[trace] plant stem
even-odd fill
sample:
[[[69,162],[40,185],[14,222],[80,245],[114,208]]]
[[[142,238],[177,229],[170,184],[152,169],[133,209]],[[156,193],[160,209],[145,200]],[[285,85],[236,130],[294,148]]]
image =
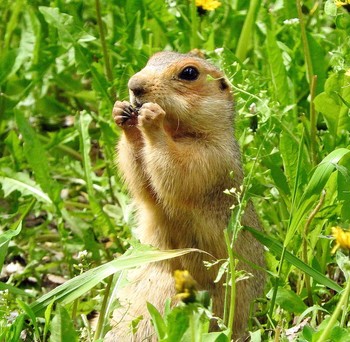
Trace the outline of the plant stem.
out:
[[[306,28],[302,11],[301,2],[300,0],[297,0],[296,3],[297,6],[298,16],[300,24],[301,34],[301,38],[303,46],[305,60],[307,72],[307,75],[310,86],[310,94],[311,92],[311,86],[313,73],[313,69],[312,64],[310,51],[308,41],[307,39]]]
[[[223,321],[226,322],[227,322],[227,307],[226,303],[228,302],[229,295],[228,286],[225,286],[225,291],[224,304],[225,302],[224,308]],[[226,284],[229,284],[229,279],[230,279],[229,275],[229,271],[227,271],[225,276],[226,278]]]
[[[317,158],[317,153],[316,149],[317,145],[316,139],[317,131],[317,115],[314,104],[314,100],[316,93],[317,75],[313,75],[311,80],[310,97],[310,138],[311,156],[312,166],[314,167],[316,166],[318,161]]]
[[[349,302],[349,299],[350,291],[349,294],[346,296],[345,301],[343,308],[341,320],[340,325],[341,328],[345,328],[345,324],[346,324],[345,320],[348,313],[348,310],[347,310]]]
[[[302,252],[303,260],[307,265],[308,263],[308,254],[307,256],[308,250],[307,237],[311,223],[314,218],[321,208],[324,202],[326,193],[323,189],[319,202],[311,213],[305,225],[303,233],[303,248]],[[307,275],[306,272],[304,277],[308,295],[308,301],[309,306],[313,306],[313,300],[310,282],[310,278],[308,274]]]
[[[283,246],[281,256],[278,267],[278,271],[277,276],[275,280],[276,281],[274,285],[273,295],[272,295],[269,313],[269,315],[271,318],[272,319],[277,294],[279,283],[278,279],[279,280],[281,276],[282,268],[285,254],[286,248],[286,246]]]
[[[193,49],[198,48],[198,23],[197,8],[195,4],[195,0],[192,0],[190,6],[191,27],[191,38],[190,40],[191,44],[190,48]]]
[[[108,277],[107,284],[104,295],[103,300],[101,307],[100,313],[97,324],[96,330],[95,332],[93,341],[95,341],[101,338],[102,338],[103,329],[105,321],[107,304],[111,288],[113,281],[114,275],[112,275]]]
[[[246,18],[244,22],[242,30],[239,39],[236,50],[236,57],[243,62],[246,58],[247,53],[249,46],[250,39],[252,35],[252,28],[254,24],[257,12],[259,8],[260,4],[260,0],[252,0],[250,3]]]
[[[77,322],[75,322],[77,314],[78,304],[79,299],[75,299],[73,303],[72,314],[72,320],[75,324]]]
[[[323,342],[327,340],[331,332],[334,327],[338,317],[341,311],[344,310],[345,312],[345,308],[344,303],[345,305],[348,301],[350,292],[350,279],[348,279],[346,285],[345,289],[342,293],[341,297],[337,305],[335,310],[332,315],[326,327],[318,340],[318,342]]]
[[[235,259],[233,253],[232,247],[231,246],[231,242],[227,229],[224,230],[224,235],[228,253],[229,257],[229,269],[230,277],[229,277],[231,284],[230,299],[229,314],[227,325],[229,329],[229,331],[228,340],[231,341],[232,331],[233,322],[234,320],[236,296],[236,271],[235,267],[236,267]]]
[[[59,144],[53,147],[57,148],[66,153],[77,160],[82,161],[82,157],[80,153],[69,147],[63,144]],[[45,143],[49,143],[50,139],[47,137],[40,134],[37,135],[40,140]]]
[[[99,0],[95,0],[96,16],[97,21],[98,25],[101,44],[103,55],[104,60],[106,77],[108,81],[112,84],[113,82],[113,76],[111,64],[106,42],[104,31],[102,18],[101,13],[101,9],[100,2]],[[115,91],[113,86],[111,86],[111,89],[110,94],[112,98],[115,98]]]

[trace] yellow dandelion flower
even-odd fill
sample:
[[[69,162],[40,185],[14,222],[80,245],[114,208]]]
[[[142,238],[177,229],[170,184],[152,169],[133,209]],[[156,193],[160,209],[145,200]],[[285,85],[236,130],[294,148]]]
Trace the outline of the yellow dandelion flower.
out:
[[[338,7],[344,6],[348,4],[350,4],[350,0],[343,0],[345,1],[339,0],[334,0],[335,5]]]
[[[335,253],[337,249],[341,248],[346,249],[350,249],[350,232],[344,231],[342,228],[338,227],[332,227],[332,234],[336,241],[336,245],[333,247],[332,252],[333,253]]]
[[[346,76],[350,77],[350,69],[349,69],[345,72],[345,76]]]
[[[196,7],[201,7],[203,10],[208,11],[212,11],[214,10],[221,5],[221,2],[216,0],[196,0],[195,3]]]
[[[177,293],[176,297],[186,303],[192,302],[195,300],[197,289],[197,284],[188,271],[186,270],[180,271],[182,270],[176,270],[174,273],[175,284],[175,288]]]

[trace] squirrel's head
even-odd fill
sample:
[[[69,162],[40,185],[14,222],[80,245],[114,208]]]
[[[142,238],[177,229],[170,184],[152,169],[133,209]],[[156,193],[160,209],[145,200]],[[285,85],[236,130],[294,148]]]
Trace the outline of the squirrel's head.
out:
[[[183,54],[172,52],[161,52],[152,56],[145,67],[139,72],[132,76],[128,84],[130,92],[130,100],[133,105],[138,107],[147,102],[154,102],[158,104],[165,110],[167,119],[171,121],[175,121],[201,129],[208,129],[208,120],[221,120],[226,123],[232,121],[233,107],[233,102],[231,90],[228,82],[223,73],[210,63],[204,59],[192,54]]]

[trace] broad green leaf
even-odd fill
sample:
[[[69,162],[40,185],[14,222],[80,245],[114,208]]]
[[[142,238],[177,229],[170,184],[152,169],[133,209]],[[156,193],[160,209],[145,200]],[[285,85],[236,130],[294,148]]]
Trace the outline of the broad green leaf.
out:
[[[190,318],[187,310],[186,313],[183,307],[175,307],[166,317],[166,322],[168,334],[168,340],[171,341],[182,341],[182,339],[189,326],[189,320]]]
[[[262,339],[261,334],[261,330],[256,330],[258,331],[250,332],[249,331],[250,338],[250,342],[261,342]]]
[[[28,316],[29,317],[34,328],[35,335],[38,340],[40,340],[40,335],[39,328],[36,315],[34,313],[31,307],[26,303],[19,299],[17,299],[17,302],[18,304],[21,308]]]
[[[301,201],[305,200],[313,195],[319,195],[321,190],[323,189],[329,178],[332,172],[337,169],[337,166],[343,157],[350,153],[350,149],[343,148],[339,148],[330,153],[328,156],[326,156],[316,168],[310,180],[306,189],[303,197]]]
[[[322,47],[316,39],[311,33],[307,32],[307,39],[309,47],[312,66],[313,74],[317,76],[316,85],[316,95],[320,93],[324,90],[324,84],[326,80],[326,75],[328,64],[325,59],[325,53]]]
[[[343,291],[343,288],[333,281],[315,269],[306,264],[297,257],[285,250],[285,259],[294,266],[301,270],[303,272],[311,277],[320,284],[321,284],[337,292]],[[244,229],[248,230],[254,237],[269,249],[276,257],[280,258],[283,250],[283,246],[279,242],[273,238],[253,228],[249,227],[244,227]]]
[[[14,74],[21,68],[30,69],[31,65],[28,60],[32,60],[34,58],[35,52],[36,41],[36,37],[34,33],[34,29],[32,19],[34,17],[30,17],[29,12],[25,11],[23,18],[24,22],[24,27],[21,33],[21,39],[18,51],[16,55],[14,66],[9,76]]]
[[[85,74],[88,70],[91,72],[93,79],[92,79],[94,86],[101,96],[111,103],[113,102],[108,93],[108,85],[106,81],[96,69],[93,65],[92,61],[92,57],[89,50],[83,46],[79,45],[84,41],[88,41],[94,38],[87,39],[88,34],[80,27],[75,24],[73,17],[65,13],[61,13],[58,8],[54,8],[42,6],[39,6],[39,10],[43,15],[45,19],[49,24],[57,29],[64,46],[67,50],[70,46],[74,47],[76,63],[80,72]]]
[[[82,27],[78,26],[76,22],[74,21],[74,17],[66,13],[61,13],[57,7],[51,7],[39,6],[39,10],[42,14],[47,22],[49,24],[56,28],[60,37],[60,43],[63,43],[67,49],[71,44],[76,45],[74,44],[88,42],[97,39],[84,31]]]
[[[18,0],[14,2],[10,2],[7,5],[5,2],[5,7],[6,5],[11,8],[10,15],[2,18],[6,19],[4,23],[6,26],[4,38],[4,48],[5,50],[9,47],[11,42],[11,38],[14,32],[18,27],[19,18],[24,7],[26,2],[23,0]],[[11,3],[11,6],[9,6],[10,4]]]
[[[0,338],[2,338],[1,342],[2,341],[11,341],[16,342],[21,340],[20,336],[23,330],[24,323],[26,318],[26,314],[20,314],[16,319],[10,326],[8,332],[5,331],[5,333],[3,337],[0,331]]]
[[[315,334],[315,330],[309,326],[307,324],[305,327],[304,325],[304,329],[303,327],[301,338],[302,337],[308,342],[310,342],[314,339],[312,338]]]
[[[299,314],[303,312],[307,307],[300,297],[294,292],[288,289],[281,287],[279,287],[277,292],[276,303],[283,309],[291,313]]]
[[[322,113],[327,123],[328,128],[331,134],[335,137],[339,137],[350,130],[350,123],[349,116],[350,110],[344,103],[342,99],[347,102],[350,102],[350,96],[349,77],[343,72],[339,72],[331,75],[325,82],[325,91],[320,94],[315,98],[314,102],[316,110]]]
[[[337,168],[338,163],[340,162],[343,157],[347,155],[350,151],[349,149],[342,148],[335,150],[325,157],[321,162],[316,168],[307,186],[294,211],[288,231],[284,243],[286,247],[290,241],[293,237],[302,221],[305,217],[309,210],[313,207],[320,196],[321,192],[325,186],[331,175]]]
[[[39,201],[51,204],[52,202],[48,195],[44,192],[42,190],[39,185],[36,184],[33,180],[29,178],[28,174],[20,172],[14,173],[7,176],[0,176],[0,183],[2,184],[2,188],[4,192],[4,196],[6,197],[16,190],[20,192],[24,196],[33,196]]]
[[[166,325],[160,313],[151,303],[147,302],[147,308],[152,320],[153,325],[155,329],[156,334],[159,339],[162,340],[166,337]]]
[[[140,12],[138,11],[136,14],[136,20],[135,24],[134,37],[133,41],[134,43],[134,47],[137,49],[141,49],[143,45],[143,40],[142,33],[140,16]]]
[[[22,228],[22,221],[20,221],[17,226],[14,230],[9,230],[5,232],[0,235],[0,251],[2,251],[3,250],[5,245],[15,236],[19,234]]]
[[[291,103],[291,101],[289,97],[291,92],[288,85],[289,84],[286,70],[285,66],[283,62],[282,53],[277,43],[276,37],[277,37],[274,27],[275,27],[272,16],[269,16],[270,22],[267,26],[267,34],[266,41],[267,39],[266,49],[272,82],[274,91],[272,92],[275,96],[277,101],[278,101],[283,105],[287,105]]]
[[[15,163],[15,167],[11,169],[13,170],[18,170],[21,168],[21,164],[25,158],[23,152],[20,139],[19,138],[15,131],[14,130],[10,132],[4,140],[4,142],[10,153]],[[0,174],[2,173],[0,169]]]
[[[160,261],[181,256],[193,252],[201,252],[196,249],[179,249],[181,250],[157,251],[159,250],[134,251],[129,255],[123,255],[117,259],[97,267],[86,272],[70,280],[44,295],[32,304],[32,308],[35,313],[43,310],[55,297],[58,302],[65,303],[69,303],[85,293],[109,276],[120,271],[136,267],[152,262]]]
[[[47,307],[44,313],[45,323],[43,335],[43,339],[46,340],[47,333],[48,333],[50,328],[51,316],[54,302],[54,298],[52,301]]]
[[[0,85],[7,81],[8,76],[12,73],[13,68],[14,69],[17,53],[18,55],[18,49],[14,49],[1,56],[0,57]]]
[[[72,341],[70,342],[78,341],[78,337],[74,327],[73,322],[70,316],[67,311],[63,306],[58,304],[57,306],[56,313],[51,322],[50,332],[51,330],[50,342],[63,342]]]
[[[2,269],[7,253],[9,242],[14,236],[18,235],[22,228],[22,223],[21,221],[16,230],[10,230],[5,232],[0,235],[0,270]],[[0,283],[0,290],[6,289],[6,284]]]
[[[49,165],[46,152],[36,133],[30,125],[28,121],[20,110],[16,109],[15,112],[16,122],[21,133],[23,137],[24,143],[24,153],[26,157],[29,164],[34,172],[35,177],[36,181],[53,202],[56,203],[60,201],[59,196],[60,191],[57,183],[53,179],[50,174]]]
[[[350,261],[348,255],[344,255],[339,249],[336,254],[336,260],[337,264],[343,273],[345,277],[346,281],[350,281]]]
[[[32,200],[25,208],[22,213],[18,220],[11,226],[11,228],[0,235],[0,271],[1,271],[7,252],[8,246],[10,241],[13,237],[18,235],[21,232],[22,228],[22,222],[23,220],[26,216],[32,209],[35,203],[35,200]],[[2,287],[6,287],[6,284],[2,284]]]
[[[327,15],[332,16],[336,16],[337,14],[337,7],[334,0],[327,0],[325,4],[324,10]]]
[[[48,7],[40,6],[39,10],[42,14],[46,22],[57,29],[59,36],[60,40],[59,41],[65,48],[69,48],[69,46],[76,43],[79,38],[81,32],[74,25],[74,17],[65,13],[61,13],[57,7]]]
[[[337,92],[337,96],[338,95],[340,99],[347,108],[350,108],[350,102],[346,100]],[[349,116],[350,118],[350,114],[349,112]]]
[[[339,326],[335,326],[332,330],[330,336],[330,341],[341,342],[350,342],[349,330],[347,327],[345,328]]]
[[[293,189],[292,184],[289,187],[288,181],[287,183],[286,175],[283,171],[280,166],[282,162],[281,157],[281,156],[285,152],[282,152],[282,147],[280,147],[281,151],[281,153],[272,153],[264,158],[264,163],[269,169],[271,173],[271,178],[272,176],[273,180],[279,191],[289,196],[291,192],[290,189]]]
[[[297,155],[298,157],[299,145],[295,141],[289,134],[287,131],[283,131],[280,137],[280,151],[283,162],[283,169],[289,184],[289,188],[291,193],[293,192],[295,186],[295,182],[297,177],[297,173],[299,172],[299,178],[298,190],[304,184],[305,180],[305,171],[306,171],[303,167],[298,168],[298,160]]]
[[[338,165],[337,168],[338,172],[337,177],[337,186],[338,198],[341,202],[342,208],[341,212],[342,216],[342,220],[344,221],[350,220],[350,209],[349,211],[350,205],[350,158],[348,158],[349,154],[342,159],[342,165]],[[344,159],[344,164],[343,162]]]

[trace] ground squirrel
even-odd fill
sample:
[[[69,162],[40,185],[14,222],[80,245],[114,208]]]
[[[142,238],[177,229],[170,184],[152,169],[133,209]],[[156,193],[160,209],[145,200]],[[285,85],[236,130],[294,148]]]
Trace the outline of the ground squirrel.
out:
[[[229,84],[223,73],[203,58],[190,54],[182,54],[171,52],[160,52],[151,57],[146,66],[129,80],[130,103],[116,101],[113,111],[114,120],[122,128],[123,133],[118,146],[118,164],[137,209],[138,225],[138,237],[142,243],[152,245],[162,250],[191,247],[206,251],[218,259],[228,258],[222,232],[228,223],[233,198],[224,193],[224,189],[238,188],[242,184],[243,176],[239,146],[234,138],[233,119],[233,98]],[[209,290],[213,299],[214,315],[223,315],[224,289],[222,282],[214,283],[217,273],[217,268],[206,269],[202,260],[210,260],[207,254],[193,253],[185,256],[164,262],[153,263],[130,273],[130,285],[120,293],[120,300],[126,304],[126,313],[118,309],[114,315],[114,326],[106,337],[106,341],[129,341],[156,340],[146,307],[146,300],[162,311],[166,299],[174,297],[175,292],[173,276],[174,269],[188,270],[201,288]],[[242,336],[246,327],[250,304],[255,297],[261,294],[263,283],[263,274],[242,263],[240,267],[253,274],[252,278],[238,282],[235,321],[233,329],[236,337]],[[249,233],[241,231],[235,246],[235,252],[258,265],[263,265],[263,249]],[[253,206],[249,203],[242,220],[242,224],[260,228]],[[145,316],[135,336],[130,337],[126,323],[141,315]]]

